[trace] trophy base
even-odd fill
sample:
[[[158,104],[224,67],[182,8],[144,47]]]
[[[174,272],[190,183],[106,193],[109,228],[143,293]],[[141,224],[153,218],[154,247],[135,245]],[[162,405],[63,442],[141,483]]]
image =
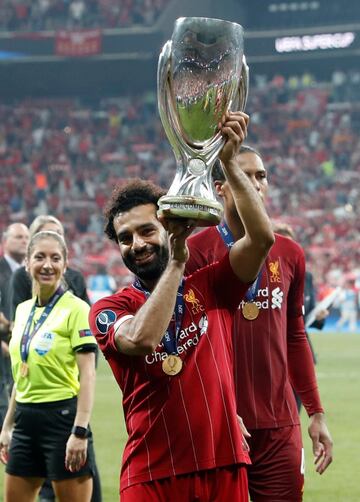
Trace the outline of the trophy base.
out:
[[[187,196],[171,196],[165,195],[159,199],[159,208],[157,212],[158,217],[163,218],[180,219],[178,218],[197,220],[197,226],[203,227],[210,226],[214,226],[220,223],[222,217],[223,209],[222,205],[216,201],[211,201],[199,197]]]

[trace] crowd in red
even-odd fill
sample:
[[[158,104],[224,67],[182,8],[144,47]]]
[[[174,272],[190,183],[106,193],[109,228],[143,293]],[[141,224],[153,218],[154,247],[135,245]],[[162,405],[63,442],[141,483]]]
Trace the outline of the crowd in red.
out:
[[[29,31],[89,28],[118,28],[139,25],[151,26],[162,11],[168,0],[0,0],[0,31]]]
[[[329,281],[329,271],[339,271],[331,277],[352,276],[359,272],[360,251],[358,245],[360,234],[359,206],[360,186],[360,71],[346,73],[335,71],[330,82],[318,84],[307,73],[300,78],[290,78],[287,82],[280,75],[267,84],[261,78],[256,91],[251,90],[249,103],[247,109],[251,111],[250,142],[261,150],[269,175],[270,187],[269,212],[274,219],[288,222],[293,226],[298,240],[306,249],[308,266],[314,274],[317,285]]]
[[[174,176],[175,161],[157,114],[156,96],[150,92],[146,95],[101,101],[91,106],[72,100],[24,101],[0,105],[0,231],[11,221],[29,222],[39,213],[51,213],[64,222],[74,264],[87,274],[93,272],[96,263],[105,263],[120,285],[127,277],[116,250],[102,235],[102,210],[116,182],[124,178],[139,176],[151,179],[165,187],[169,186]],[[325,282],[328,271],[337,270],[347,274],[355,272],[360,256],[358,243],[360,235],[359,201],[360,149],[360,99],[359,74],[355,72],[350,75],[334,75],[332,82],[316,83],[309,74],[287,80],[279,76],[271,80],[258,76],[251,88],[247,109],[251,116],[248,143],[261,151],[268,173],[270,188],[268,208],[273,219],[290,223],[308,256],[308,262],[318,284]]]

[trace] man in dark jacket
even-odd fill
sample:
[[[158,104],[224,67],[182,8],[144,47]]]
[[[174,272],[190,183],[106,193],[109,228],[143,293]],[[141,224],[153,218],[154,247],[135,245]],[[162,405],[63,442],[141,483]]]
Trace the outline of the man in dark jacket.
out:
[[[2,427],[3,419],[6,413],[9,395],[12,384],[12,380],[10,363],[8,351],[8,341],[10,330],[11,308],[9,294],[9,284],[12,276],[22,265],[26,254],[26,250],[29,239],[29,231],[26,225],[22,223],[13,223],[7,227],[2,238],[2,243],[3,255],[0,259],[0,428]]]

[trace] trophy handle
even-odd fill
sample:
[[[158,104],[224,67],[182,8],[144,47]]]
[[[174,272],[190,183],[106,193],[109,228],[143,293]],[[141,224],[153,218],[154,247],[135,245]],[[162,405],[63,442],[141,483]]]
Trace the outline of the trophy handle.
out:
[[[157,87],[158,109],[161,120],[166,134],[173,149],[177,161],[179,161],[182,157],[174,127],[170,122],[169,103],[168,95],[169,91],[169,81],[171,60],[172,42],[170,39],[163,47],[159,57],[157,76]]]
[[[242,65],[240,81],[238,92],[239,104],[239,109],[244,112],[246,105],[248,96],[249,82],[249,68],[247,64],[245,55],[243,55],[242,61]]]

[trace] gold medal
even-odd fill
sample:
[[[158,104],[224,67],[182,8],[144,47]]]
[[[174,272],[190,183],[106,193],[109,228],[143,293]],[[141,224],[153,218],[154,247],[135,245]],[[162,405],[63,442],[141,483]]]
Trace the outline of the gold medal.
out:
[[[242,313],[245,319],[250,320],[254,320],[258,317],[259,313],[259,309],[257,305],[253,302],[246,302],[242,308]]]
[[[20,369],[20,376],[23,378],[27,377],[29,372],[29,367],[27,363],[23,361],[21,364]]]
[[[183,363],[181,359],[178,355],[170,354],[172,355],[168,355],[163,361],[162,364],[162,368],[164,373],[170,376],[174,376],[178,374],[182,369]]]

